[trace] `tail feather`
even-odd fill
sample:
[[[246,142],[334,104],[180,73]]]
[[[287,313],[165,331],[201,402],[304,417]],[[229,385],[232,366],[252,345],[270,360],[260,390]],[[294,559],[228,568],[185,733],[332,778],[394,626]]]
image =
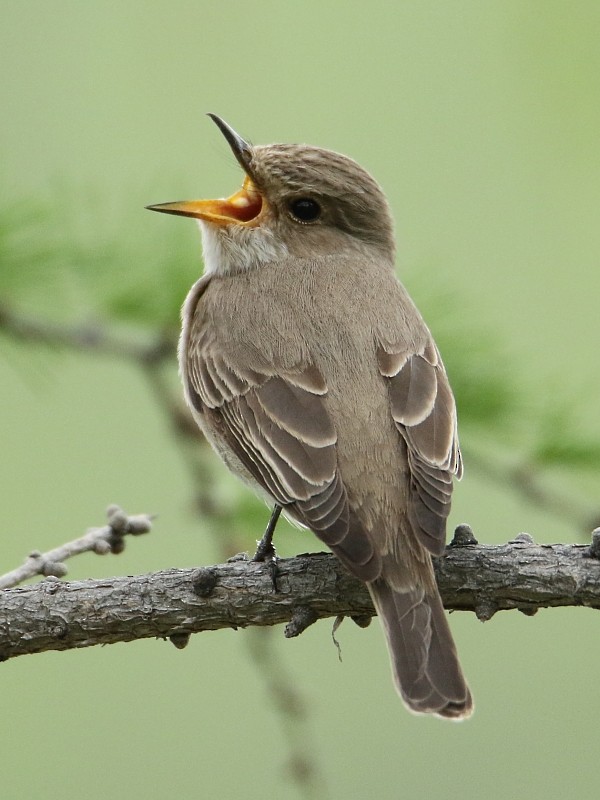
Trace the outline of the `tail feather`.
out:
[[[473,710],[473,702],[459,663],[454,643],[440,597],[435,589],[428,591],[421,587],[403,591],[396,590],[383,578],[379,578],[368,585],[386,636],[396,686],[406,706],[415,713],[432,713],[446,718],[459,719],[469,717]]]

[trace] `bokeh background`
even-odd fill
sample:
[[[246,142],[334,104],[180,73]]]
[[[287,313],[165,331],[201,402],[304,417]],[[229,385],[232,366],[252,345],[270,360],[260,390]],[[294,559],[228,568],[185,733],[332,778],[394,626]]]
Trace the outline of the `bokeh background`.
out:
[[[600,156],[600,6],[597,2],[397,0],[393,3],[144,1],[2,0],[0,33],[0,303],[36,319],[94,323],[134,338],[174,325],[175,309],[201,268],[198,234],[191,222],[149,214],[142,206],[158,201],[229,195],[240,183],[239,168],[205,111],[217,112],[253,142],[304,141],[348,153],[373,172],[387,191],[397,222],[400,274],[438,337],[459,390],[467,476],[458,487],[450,524],[469,521],[481,542],[504,542],[525,529],[539,541],[585,541],[598,500],[598,337]],[[154,641],[15,659],[0,667],[2,795],[7,798],[155,798],[169,796],[373,798],[597,798],[599,619],[595,610],[571,609],[498,615],[484,626],[468,613],[450,620],[477,703],[475,718],[461,726],[408,716],[391,690],[386,652],[377,624],[364,631],[346,622],[338,632],[344,662],[331,643],[331,624],[322,621],[293,642],[274,632],[228,631],[194,636],[185,651]],[[197,513],[198,473],[193,471],[143,372],[125,359],[23,343],[0,331],[0,482],[2,487],[1,572],[13,568],[31,548],[48,549],[102,522],[106,504],[159,514],[155,530],[117,557],[82,556],[69,564],[71,578],[83,578],[205,564],[224,557],[216,532],[227,529],[244,550],[260,535],[267,514],[215,466],[204,488],[222,511],[218,521]],[[277,538],[281,555],[319,548],[309,535],[285,528]],[[530,478],[542,491],[541,502],[530,502]]]

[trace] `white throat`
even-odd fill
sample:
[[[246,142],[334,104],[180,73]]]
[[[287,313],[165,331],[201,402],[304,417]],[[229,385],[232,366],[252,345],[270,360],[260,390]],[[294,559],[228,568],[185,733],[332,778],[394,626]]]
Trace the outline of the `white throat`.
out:
[[[222,275],[250,270],[262,264],[284,259],[288,252],[286,245],[278,240],[269,229],[261,227],[247,227],[235,224],[220,226],[199,219],[199,225],[201,230],[205,272]]]

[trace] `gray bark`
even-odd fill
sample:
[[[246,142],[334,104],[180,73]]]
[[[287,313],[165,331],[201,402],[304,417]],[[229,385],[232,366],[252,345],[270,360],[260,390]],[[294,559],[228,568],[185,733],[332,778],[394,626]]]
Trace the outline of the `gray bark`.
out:
[[[169,638],[178,647],[184,647],[191,633],[228,627],[268,626],[287,622],[285,636],[295,636],[319,618],[349,616],[362,626],[375,614],[366,586],[349,575],[334,557],[325,553],[278,560],[275,591],[269,565],[239,560],[204,568],[181,570],[175,569],[132,577],[66,582],[51,577],[34,585],[0,591],[0,660],[31,653],[129,641],[149,637]],[[481,620],[489,619],[497,610],[516,609],[531,615],[539,608],[554,606],[585,606],[600,609],[600,563],[595,545],[537,545],[524,535],[505,545],[454,544],[436,563],[436,572],[444,604],[447,609],[474,611]]]

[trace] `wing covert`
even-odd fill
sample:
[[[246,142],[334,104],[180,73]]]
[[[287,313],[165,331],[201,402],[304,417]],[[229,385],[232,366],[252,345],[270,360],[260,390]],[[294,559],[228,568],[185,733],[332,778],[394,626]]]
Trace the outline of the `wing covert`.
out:
[[[409,516],[421,543],[434,555],[439,555],[445,547],[446,520],[450,510],[453,476],[462,476],[462,463],[458,441],[455,403],[439,353],[432,340],[428,340],[418,353],[394,352],[380,347],[378,353],[378,361],[381,374],[387,379],[392,417],[407,445],[411,482]]]

